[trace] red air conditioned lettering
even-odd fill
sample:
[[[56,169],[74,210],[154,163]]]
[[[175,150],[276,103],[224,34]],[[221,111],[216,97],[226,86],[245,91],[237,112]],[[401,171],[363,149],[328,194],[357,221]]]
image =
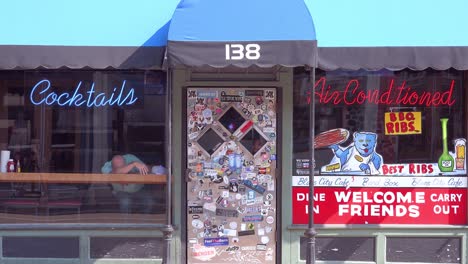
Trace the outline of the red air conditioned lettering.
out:
[[[326,78],[322,77],[314,84],[314,92],[319,103],[326,104],[330,103],[335,105],[343,103],[347,105],[359,105],[369,103],[373,104],[392,105],[423,106],[441,106],[439,105],[452,106],[455,102],[453,91],[455,84],[455,80],[452,80],[447,90],[443,91],[430,92],[426,91],[414,91],[411,87],[406,85],[406,81],[403,81],[400,85],[395,88],[395,80],[391,79],[387,87],[362,89],[359,79],[349,80],[344,89],[335,89],[332,85],[328,84]],[[307,100],[310,104],[310,90],[307,93]]]

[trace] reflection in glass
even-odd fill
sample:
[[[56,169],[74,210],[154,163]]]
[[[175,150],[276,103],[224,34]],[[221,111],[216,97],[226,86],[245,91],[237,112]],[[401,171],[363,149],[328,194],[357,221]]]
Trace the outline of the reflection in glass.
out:
[[[229,131],[233,134],[245,121],[245,120],[239,112],[232,107],[230,109],[225,112],[221,118],[219,118],[219,122]]]
[[[461,243],[462,239],[459,237],[388,237],[386,251],[387,261],[392,262],[423,263],[460,263],[462,251]]]
[[[447,130],[448,148],[451,152],[455,150],[454,139],[466,138],[466,92],[464,72],[455,70],[436,71],[428,69],[423,71],[414,71],[408,70],[396,71],[384,70],[373,72],[363,70],[355,71],[317,71],[316,80],[325,80],[316,85],[315,130],[315,134],[338,128],[344,128],[353,133],[366,131],[376,133],[378,137],[375,151],[382,156],[385,164],[436,163],[442,151],[442,131],[440,127],[440,118],[449,118]],[[311,87],[315,86],[309,75],[302,69],[296,67],[294,76],[293,131],[293,161],[309,158],[309,103]],[[421,134],[385,135],[386,126],[384,117],[387,112],[421,112],[422,119]],[[334,156],[330,148],[315,149],[315,158],[316,168],[321,168],[329,163]],[[363,96],[378,94],[382,99],[390,98],[379,103],[371,102],[372,96],[363,101],[356,100],[359,92]],[[423,103],[406,104],[401,99],[406,95],[406,99],[413,95],[420,96]],[[438,101],[443,97],[446,101],[453,82],[451,97],[453,104],[442,104]],[[342,143],[341,147],[346,147],[353,143],[351,135],[347,141]],[[351,88],[347,85],[359,85],[355,92],[351,92]],[[293,175],[304,175],[298,173],[298,168],[294,168]],[[405,84],[406,89],[400,93],[401,84]],[[390,94],[390,87],[393,87]],[[428,98],[433,100],[429,102]]]
[[[241,144],[253,155],[257,153],[267,142],[263,136],[259,134],[256,130],[257,129],[251,129],[240,141]]]
[[[210,128],[210,129],[205,132],[200,138],[197,142],[201,147],[211,155],[219,148],[224,141],[214,130]]]
[[[318,237],[316,240],[316,259],[322,261],[354,261],[375,262],[376,258],[375,253],[375,238],[371,237]],[[307,239],[304,237],[300,237],[300,259],[306,259],[307,253]]]

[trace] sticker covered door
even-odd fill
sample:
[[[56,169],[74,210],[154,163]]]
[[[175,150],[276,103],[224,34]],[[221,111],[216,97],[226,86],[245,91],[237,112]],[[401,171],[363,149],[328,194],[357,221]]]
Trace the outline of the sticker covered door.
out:
[[[187,88],[187,165],[188,169],[187,196],[187,263],[275,263],[276,255],[276,180],[277,141],[276,88],[219,88]]]

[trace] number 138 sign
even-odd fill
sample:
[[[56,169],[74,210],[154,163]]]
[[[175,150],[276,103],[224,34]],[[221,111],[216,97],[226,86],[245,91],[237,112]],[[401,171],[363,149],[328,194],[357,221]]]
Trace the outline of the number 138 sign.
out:
[[[225,50],[226,60],[241,60],[245,58],[245,59],[252,60],[256,60],[260,58],[260,45],[258,44],[226,44],[225,46]]]

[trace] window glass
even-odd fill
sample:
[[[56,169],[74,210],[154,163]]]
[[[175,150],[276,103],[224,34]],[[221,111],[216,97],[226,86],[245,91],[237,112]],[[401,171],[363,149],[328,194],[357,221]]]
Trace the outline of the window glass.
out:
[[[6,236],[2,238],[2,247],[3,257],[10,258],[21,258],[36,259],[40,258],[73,259],[79,258],[80,254],[80,250],[79,243],[80,239],[79,237],[65,236],[57,237],[35,236],[23,236],[19,237],[11,236]]]
[[[165,211],[165,134],[166,106],[165,102],[166,82],[164,73],[155,71],[61,71],[0,71],[1,121],[0,144],[4,160],[1,169],[8,170],[8,158],[12,158],[11,169],[17,173],[4,174],[2,181],[1,205],[9,217],[3,219],[4,224],[19,222],[13,215],[24,215],[24,221],[37,222],[128,222],[127,215],[132,214],[131,222],[161,222]],[[78,214],[82,216],[74,218],[66,217]],[[161,214],[160,218],[154,218],[153,214]],[[22,181],[15,181],[19,176]]]
[[[109,258],[118,259],[163,259],[165,243],[162,238],[152,237],[90,237],[90,255],[91,259],[111,259]]]
[[[316,137],[315,160],[317,173],[324,174],[340,171],[350,175],[396,175],[434,176],[442,174],[446,175],[466,175],[465,149],[466,143],[466,89],[464,89],[463,72],[454,70],[440,71],[429,70],[421,71],[392,71],[384,70],[375,72],[363,71],[323,71],[317,70],[315,88],[316,115],[315,131]],[[301,159],[308,159],[310,90],[314,85],[309,73],[297,68],[294,83],[294,161],[295,167],[292,175],[301,175],[308,174],[308,170],[303,168]],[[412,167],[407,166],[398,173],[394,173],[383,164],[417,164]],[[444,160],[439,166],[439,158],[446,152]],[[370,164],[365,168],[358,168],[361,163]],[[443,130],[446,130],[446,140],[443,140]],[[448,149],[444,152],[444,141]],[[448,164],[448,169],[441,167]]]
[[[461,263],[461,239],[458,237],[388,237],[386,251],[387,261],[394,262],[419,263]]]
[[[316,237],[316,259],[322,261],[360,261],[375,262],[375,237],[344,237]],[[304,237],[300,237],[300,259],[304,261],[307,257],[308,243],[307,245],[308,239]]]

